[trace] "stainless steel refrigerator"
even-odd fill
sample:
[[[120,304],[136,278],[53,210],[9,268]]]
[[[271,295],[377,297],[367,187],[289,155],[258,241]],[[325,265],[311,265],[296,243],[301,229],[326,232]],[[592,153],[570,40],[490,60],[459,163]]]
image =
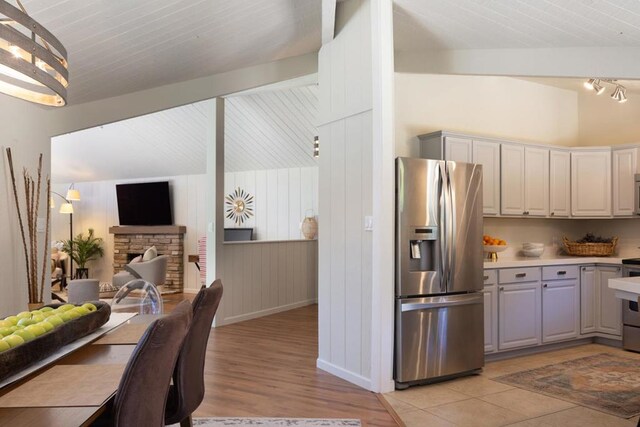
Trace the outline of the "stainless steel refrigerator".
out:
[[[482,165],[410,158],[396,158],[396,236],[395,379],[397,388],[404,388],[410,385],[445,378],[480,369],[484,364],[484,308],[482,291],[483,287],[482,220]]]

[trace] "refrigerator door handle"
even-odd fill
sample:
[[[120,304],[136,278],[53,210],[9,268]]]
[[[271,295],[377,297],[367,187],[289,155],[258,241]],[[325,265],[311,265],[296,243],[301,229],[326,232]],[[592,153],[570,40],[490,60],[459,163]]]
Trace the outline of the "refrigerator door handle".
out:
[[[446,260],[448,251],[447,245],[446,222],[446,176],[445,163],[440,161],[438,184],[438,199],[440,203],[440,229],[439,242],[438,246],[439,250],[440,290],[442,292],[446,292],[447,270],[447,264]]]
[[[463,298],[453,298],[441,297],[429,298],[425,301],[412,303],[412,302],[401,303],[401,312],[407,312],[421,310],[465,305],[478,304],[483,303],[483,294],[474,294],[471,296],[466,296]]]
[[[452,291],[453,282],[456,260],[456,222],[456,211],[453,191],[452,178],[449,172],[450,161],[446,166],[447,180],[449,183],[447,199],[448,199],[448,204],[447,209],[448,213],[447,234],[449,254],[447,273],[448,275],[447,288],[448,293]]]

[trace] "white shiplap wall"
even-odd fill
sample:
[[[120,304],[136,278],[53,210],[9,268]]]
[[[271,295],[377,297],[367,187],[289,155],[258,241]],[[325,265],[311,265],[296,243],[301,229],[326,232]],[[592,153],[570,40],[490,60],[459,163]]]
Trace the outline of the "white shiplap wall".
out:
[[[239,187],[254,196],[254,209],[255,215],[239,227],[254,228],[254,240],[276,240],[301,239],[300,224],[305,216],[318,216],[318,167],[307,167],[305,168],[275,169],[225,173],[225,195],[229,194]],[[225,227],[232,228],[237,226],[232,220],[225,218]]]
[[[337,38],[323,46],[319,55],[320,119],[319,131],[321,144],[319,172],[319,208],[322,215],[322,228],[319,237],[319,348],[318,367],[366,388],[371,389],[372,264],[372,233],[363,229],[364,216],[373,215],[372,191],[372,116],[371,4],[370,0],[351,0],[338,4]]]
[[[311,304],[317,302],[317,268],[318,262],[317,241],[311,241],[232,243],[223,244],[222,253],[222,265],[218,266],[219,276],[222,280],[225,288],[223,301],[216,319],[216,325],[228,324],[263,316]]]
[[[122,180],[76,183],[74,187],[80,191],[82,200],[74,203],[73,229],[74,236],[91,228],[95,229],[95,235],[104,239],[104,257],[88,264],[90,276],[104,282],[111,282],[113,274],[113,235],[108,233],[108,227],[119,225],[115,185],[121,183],[151,181],[150,179],[140,180]],[[180,225],[185,225],[187,229],[184,242],[184,255],[185,288],[197,290],[200,284],[199,274],[194,264],[188,263],[188,254],[198,254],[197,239],[206,235],[206,222],[204,208],[204,195],[208,188],[205,175],[184,175],[180,176],[154,178],[153,181],[169,181],[174,223]],[[69,239],[69,216],[58,212],[62,199],[55,197],[56,208],[52,212],[51,241]],[[56,184],[51,189],[65,196],[68,186],[64,184]]]

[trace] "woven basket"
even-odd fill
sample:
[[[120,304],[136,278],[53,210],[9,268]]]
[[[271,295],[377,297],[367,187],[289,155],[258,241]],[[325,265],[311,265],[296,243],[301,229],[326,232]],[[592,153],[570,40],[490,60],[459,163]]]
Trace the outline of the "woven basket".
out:
[[[571,242],[565,237],[563,237],[563,243],[566,251],[569,255],[576,256],[611,256],[614,252],[619,237],[614,237],[611,243],[583,243]]]

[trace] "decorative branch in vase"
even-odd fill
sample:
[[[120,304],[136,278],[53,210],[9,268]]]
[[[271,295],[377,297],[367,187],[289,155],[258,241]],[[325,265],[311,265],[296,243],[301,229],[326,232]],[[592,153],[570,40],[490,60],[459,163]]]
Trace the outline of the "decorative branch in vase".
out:
[[[11,149],[7,147],[6,152],[10,173],[14,198],[23,246],[27,280],[29,305],[41,305],[43,301],[44,287],[48,263],[46,258],[47,252],[47,245],[43,243],[42,252],[42,268],[39,275],[38,268],[38,254],[39,250],[37,230],[38,215],[40,208],[40,200],[42,184],[42,176],[43,156],[40,152],[37,173],[37,179],[34,179],[25,167],[22,172],[23,185],[20,189],[25,194],[19,194],[18,185],[16,179]],[[46,208],[45,242],[49,241],[50,223],[50,209]],[[47,175],[46,182],[46,195],[50,195],[50,179]]]

